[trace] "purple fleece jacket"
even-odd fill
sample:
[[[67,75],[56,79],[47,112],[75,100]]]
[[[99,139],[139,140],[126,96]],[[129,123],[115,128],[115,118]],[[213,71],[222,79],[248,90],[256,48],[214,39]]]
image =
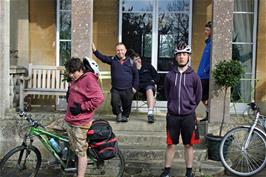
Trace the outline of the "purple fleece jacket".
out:
[[[181,73],[178,70],[176,65],[171,71],[169,71],[165,78],[164,84],[167,101],[167,103],[168,113],[174,115],[186,115],[190,114],[194,112],[201,99],[202,95],[202,89],[201,82],[198,76],[189,65],[188,69],[185,72]]]

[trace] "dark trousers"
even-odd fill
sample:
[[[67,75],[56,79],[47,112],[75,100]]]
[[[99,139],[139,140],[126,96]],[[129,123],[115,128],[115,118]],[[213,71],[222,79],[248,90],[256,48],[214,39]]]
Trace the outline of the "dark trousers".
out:
[[[117,115],[121,113],[122,111],[122,116],[129,117],[131,111],[131,107],[132,103],[133,95],[132,89],[122,90],[120,90],[112,88],[111,91],[111,102],[113,114]]]

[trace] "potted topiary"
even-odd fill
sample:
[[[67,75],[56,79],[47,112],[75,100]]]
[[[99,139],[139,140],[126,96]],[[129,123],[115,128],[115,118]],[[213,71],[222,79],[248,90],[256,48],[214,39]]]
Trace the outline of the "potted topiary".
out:
[[[220,161],[219,153],[219,149],[220,143],[222,139],[222,132],[224,124],[225,116],[226,98],[229,87],[230,88],[235,86],[239,83],[242,76],[244,72],[244,70],[240,62],[236,60],[230,60],[232,59],[228,60],[221,61],[215,65],[215,69],[211,72],[217,85],[220,86],[220,91],[224,91],[219,93],[224,93],[223,108],[223,114],[219,130],[219,136],[214,136],[216,135],[209,134],[206,136],[208,148],[208,153],[209,159]]]

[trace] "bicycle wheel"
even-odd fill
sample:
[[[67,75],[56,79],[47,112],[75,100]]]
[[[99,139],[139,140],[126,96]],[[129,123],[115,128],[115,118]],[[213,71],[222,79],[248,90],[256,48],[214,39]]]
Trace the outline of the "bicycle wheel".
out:
[[[7,153],[2,159],[0,163],[0,171],[1,177],[9,177],[13,176],[28,177],[36,177],[40,167],[41,163],[41,156],[40,152],[36,147],[32,146],[27,146],[29,147],[23,146],[18,146]]]
[[[117,152],[117,156],[111,159],[102,161],[100,160],[96,160],[96,168],[94,168],[90,165],[88,165],[87,169],[87,173],[93,175],[91,174],[101,177],[122,177],[125,169],[125,161],[121,151],[119,149]],[[92,154],[88,156],[91,158],[96,157]],[[89,152],[92,153],[94,152]],[[89,162],[88,164],[90,164]]]
[[[256,129],[254,130],[247,148],[245,150],[243,146],[245,143],[249,133],[249,127],[236,127],[228,132],[224,137],[221,143],[220,148],[220,155],[222,163],[227,170],[233,174],[240,176],[251,176],[257,173],[265,167],[266,163],[266,137]]]

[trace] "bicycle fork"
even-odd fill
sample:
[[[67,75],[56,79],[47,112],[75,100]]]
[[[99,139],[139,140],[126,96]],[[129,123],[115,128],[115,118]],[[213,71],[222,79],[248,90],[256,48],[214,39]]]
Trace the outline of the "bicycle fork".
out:
[[[246,151],[246,150],[248,147],[251,140],[252,135],[254,130],[256,126],[258,121],[258,117],[260,116],[259,112],[256,113],[256,118],[254,123],[250,128],[250,132],[249,130],[248,136],[244,144],[245,145],[241,147],[243,148],[240,150],[245,151]]]

